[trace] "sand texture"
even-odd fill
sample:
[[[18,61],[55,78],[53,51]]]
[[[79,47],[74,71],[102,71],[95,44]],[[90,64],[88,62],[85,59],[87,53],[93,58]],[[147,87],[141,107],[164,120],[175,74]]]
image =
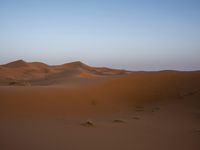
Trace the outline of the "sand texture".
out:
[[[4,65],[0,65],[0,150],[200,150],[200,71],[195,71],[191,72],[171,71],[145,72],[135,72],[105,68],[101,68],[91,67],[80,62],[74,62],[61,65],[53,66],[38,62],[29,63],[22,60],[20,60]]]

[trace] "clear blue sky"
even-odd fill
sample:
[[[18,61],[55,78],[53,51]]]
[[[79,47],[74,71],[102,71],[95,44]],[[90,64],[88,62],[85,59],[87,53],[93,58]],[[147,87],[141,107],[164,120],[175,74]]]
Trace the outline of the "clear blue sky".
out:
[[[136,70],[156,70],[167,69],[190,70],[200,70],[200,0],[0,0],[0,64],[19,59],[23,59],[29,61],[41,61],[51,64],[57,64],[79,60],[90,65],[97,66],[103,66]]]

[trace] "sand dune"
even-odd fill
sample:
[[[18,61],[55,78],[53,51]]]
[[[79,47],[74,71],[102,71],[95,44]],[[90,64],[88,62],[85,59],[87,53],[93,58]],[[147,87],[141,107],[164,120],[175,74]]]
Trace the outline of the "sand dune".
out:
[[[18,60],[4,65],[1,65],[0,74],[0,85],[25,85],[22,83],[27,83],[35,85],[49,85],[60,84],[66,81],[68,82],[73,80],[74,81],[80,81],[86,79],[90,77],[95,78],[105,78],[109,76],[124,75],[130,73],[129,71],[121,70],[116,70],[108,68],[101,68],[91,67],[80,62],[79,61],[70,63],[62,64],[64,65],[50,66],[43,63],[37,62],[35,62],[29,63],[22,60]]]
[[[53,66],[37,62],[30,63],[21,60],[0,66],[0,139],[0,149],[5,150],[22,149],[44,149],[52,150],[57,149],[61,150],[63,149],[88,150],[92,149],[99,150],[103,149],[108,150],[122,150],[120,149],[130,150],[134,149],[139,150],[157,150],[164,149],[198,150],[200,147],[199,141],[200,137],[199,131],[200,127],[199,117],[200,119],[200,71],[195,71],[191,72],[171,71],[147,72],[134,72],[104,68],[99,68],[91,67],[80,62],[74,62],[61,65]]]

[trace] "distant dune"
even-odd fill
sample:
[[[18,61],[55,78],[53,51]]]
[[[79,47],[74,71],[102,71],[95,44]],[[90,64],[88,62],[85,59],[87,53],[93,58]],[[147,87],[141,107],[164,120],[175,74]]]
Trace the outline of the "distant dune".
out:
[[[81,82],[82,81],[87,80],[90,78],[97,79],[104,78],[112,76],[116,76],[125,75],[130,73],[130,71],[112,69],[108,68],[101,68],[91,67],[79,61],[70,63],[67,63],[62,65],[50,66],[46,64],[38,62],[35,62],[29,63],[22,60],[19,60],[3,65],[0,66],[0,85],[24,85],[24,83],[29,83],[29,85],[57,85],[69,82],[73,82],[78,83],[77,81]]]
[[[35,150],[42,149],[54,150],[57,149],[62,150],[67,149],[84,150],[112,150],[134,150],[157,150],[164,149],[199,150],[200,146],[199,142],[200,128],[199,124],[200,112],[200,71],[185,72],[179,71],[137,72],[104,68],[91,67],[78,61],[61,65],[53,66],[38,62],[29,63],[22,60],[20,60],[0,66],[0,150],[27,149]]]

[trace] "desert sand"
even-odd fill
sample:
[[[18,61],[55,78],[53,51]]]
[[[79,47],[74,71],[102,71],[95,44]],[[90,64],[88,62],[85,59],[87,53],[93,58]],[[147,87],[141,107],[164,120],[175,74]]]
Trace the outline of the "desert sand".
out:
[[[22,60],[18,60],[4,65],[0,65],[0,149],[3,150],[170,150],[200,150],[200,71],[182,72],[184,71],[169,71],[171,70],[152,72],[137,72],[104,68],[91,67],[79,61],[55,66],[50,66],[46,64],[38,62],[29,63]]]

